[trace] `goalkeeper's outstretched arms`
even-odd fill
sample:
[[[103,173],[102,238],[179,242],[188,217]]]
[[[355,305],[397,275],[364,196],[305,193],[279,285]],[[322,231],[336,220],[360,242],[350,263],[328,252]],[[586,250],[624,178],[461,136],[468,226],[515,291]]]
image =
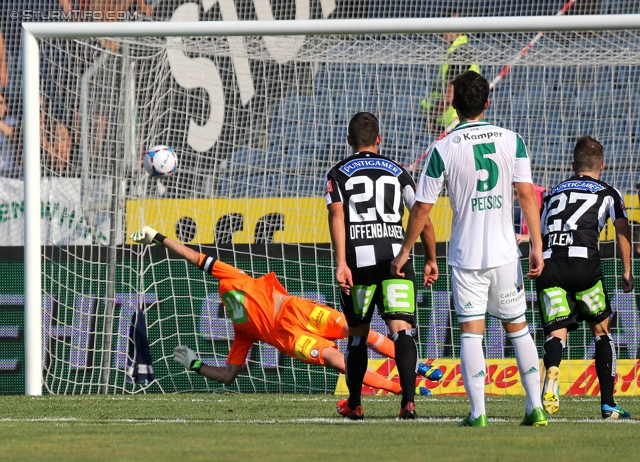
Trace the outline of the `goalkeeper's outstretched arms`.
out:
[[[139,244],[153,244],[165,247],[194,265],[199,266],[200,253],[182,244],[162,235],[154,229],[148,226],[146,226],[134,232],[130,237],[133,241]]]
[[[209,379],[220,382],[226,385],[230,385],[237,377],[241,369],[241,365],[228,364],[226,368],[210,366],[203,363],[197,356],[194,351],[187,346],[177,346],[174,350],[174,360],[182,365],[189,370],[197,373]]]

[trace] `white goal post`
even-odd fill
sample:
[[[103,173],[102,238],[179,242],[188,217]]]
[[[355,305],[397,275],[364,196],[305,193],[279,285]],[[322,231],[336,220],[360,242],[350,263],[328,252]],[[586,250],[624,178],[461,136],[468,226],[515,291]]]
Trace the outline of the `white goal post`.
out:
[[[490,17],[402,19],[303,20],[260,21],[163,22],[109,23],[22,23],[22,35],[24,130],[24,216],[25,343],[26,366],[25,377],[25,394],[35,396],[43,393],[42,353],[43,349],[42,306],[41,197],[39,70],[40,54],[37,40],[42,38],[141,37],[193,37],[266,36],[359,35],[439,33],[454,31],[475,33],[561,31],[611,31],[640,30],[640,15],[578,15],[574,16]]]

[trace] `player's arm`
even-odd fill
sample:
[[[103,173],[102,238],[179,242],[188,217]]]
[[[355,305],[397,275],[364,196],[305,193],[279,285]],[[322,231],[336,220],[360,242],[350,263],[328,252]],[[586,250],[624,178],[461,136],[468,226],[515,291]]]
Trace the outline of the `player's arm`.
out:
[[[423,230],[420,236],[423,246],[425,263],[423,270],[423,280],[424,286],[429,286],[438,280],[438,269],[436,257],[436,243],[435,230],[429,214],[428,215]]]
[[[627,217],[620,217],[615,220],[614,225],[616,233],[616,237],[620,259],[622,264],[622,281],[621,285],[624,292],[627,293],[632,291],[634,286],[634,279],[631,270],[631,232]]]
[[[635,244],[636,246],[635,251],[636,253],[640,253],[640,226],[636,228],[637,230],[635,236]],[[636,184],[637,193],[639,201],[640,201],[640,182]]]
[[[130,237],[133,241],[139,244],[153,244],[165,247],[170,250],[178,256],[197,266],[199,265],[200,253],[184,245],[162,235],[154,229],[148,226],[146,226],[134,232]]]
[[[187,346],[179,346],[174,349],[174,357],[175,361],[181,364],[187,369],[197,373],[207,378],[224,384],[229,385],[236,379],[242,367],[241,365],[231,364],[227,364],[226,368],[206,365],[197,356],[194,351]]]
[[[542,253],[542,238],[540,224],[540,209],[537,196],[532,184],[527,182],[515,182],[514,184],[523,214],[529,231],[531,247],[529,255],[529,271],[526,275],[530,278],[535,278],[539,277],[544,266],[544,261]]]
[[[401,270],[408,260],[412,249],[418,237],[423,235],[426,240],[423,244],[425,249],[425,258],[429,257],[435,259],[435,232],[428,232],[429,228],[434,229],[430,219],[430,211],[433,206],[433,204],[416,201],[411,210],[402,246],[399,252],[391,263],[391,272],[393,275],[404,276]]]
[[[438,278],[438,270],[436,258],[436,252],[435,229],[429,216],[420,235],[423,248],[425,263],[423,269],[423,276],[424,286],[431,286]],[[407,208],[411,211],[416,203],[415,191],[416,189],[412,179],[410,185],[405,187],[403,191],[403,197]]]
[[[186,260],[208,274],[219,279],[232,278],[250,278],[250,276],[240,269],[225,263],[211,256],[196,251],[182,244],[164,236],[159,233],[151,227],[146,226],[133,233],[130,237],[134,242],[141,244],[152,244],[162,246],[170,250],[175,254]]]
[[[328,221],[331,240],[335,255],[337,265],[336,274],[336,279],[341,289],[348,295],[353,284],[352,273],[346,262],[346,233],[343,204],[339,202],[328,203]]]

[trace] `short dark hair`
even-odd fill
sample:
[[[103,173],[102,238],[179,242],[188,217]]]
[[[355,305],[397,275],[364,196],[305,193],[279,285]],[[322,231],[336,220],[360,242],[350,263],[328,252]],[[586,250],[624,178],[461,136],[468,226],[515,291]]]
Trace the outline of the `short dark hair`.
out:
[[[598,172],[603,161],[604,157],[604,150],[602,145],[595,139],[590,136],[586,135],[578,138],[573,153],[574,168],[576,172]]]
[[[489,96],[490,89],[488,81],[482,76],[474,71],[469,70],[455,77],[452,83],[454,87],[454,94],[453,99],[455,107],[459,114],[467,118],[475,118],[484,111],[486,102]]]
[[[352,146],[356,148],[375,145],[379,134],[379,122],[375,115],[368,112],[359,112],[353,116],[349,123],[348,130],[348,134],[351,138]]]

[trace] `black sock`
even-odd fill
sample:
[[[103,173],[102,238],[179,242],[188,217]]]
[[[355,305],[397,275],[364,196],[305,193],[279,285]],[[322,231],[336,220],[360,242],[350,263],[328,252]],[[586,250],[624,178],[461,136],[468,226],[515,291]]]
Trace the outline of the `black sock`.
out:
[[[601,404],[606,404],[610,406],[615,406],[613,395],[616,364],[616,355],[612,337],[608,334],[603,336],[597,336],[594,338],[595,342],[595,366],[600,386],[600,390]]]
[[[415,341],[410,332],[405,330],[401,330],[394,335],[395,355],[395,360],[398,371],[400,382],[402,389],[402,396],[401,407],[405,407],[408,402],[413,402],[415,398],[416,375],[417,361],[417,349]]]
[[[347,348],[346,363],[346,381],[349,392],[348,406],[352,410],[361,405],[361,398],[363,381],[368,365],[368,351],[366,343],[366,337],[356,336],[349,336]]]
[[[543,360],[545,368],[548,369],[551,367],[559,367],[560,363],[562,359],[563,348],[562,339],[555,337],[551,337],[544,343],[543,348]]]

